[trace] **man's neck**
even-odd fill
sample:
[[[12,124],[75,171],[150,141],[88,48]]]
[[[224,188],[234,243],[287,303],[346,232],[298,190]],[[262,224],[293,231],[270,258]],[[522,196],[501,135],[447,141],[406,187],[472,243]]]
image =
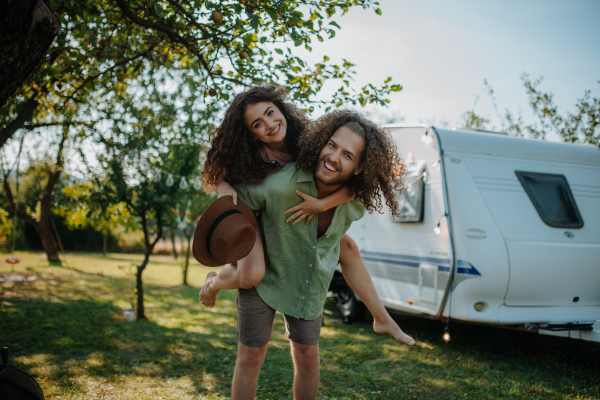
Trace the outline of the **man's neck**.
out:
[[[330,186],[325,185],[315,180],[315,183],[317,191],[317,197],[321,199],[327,197],[339,189],[342,185]]]

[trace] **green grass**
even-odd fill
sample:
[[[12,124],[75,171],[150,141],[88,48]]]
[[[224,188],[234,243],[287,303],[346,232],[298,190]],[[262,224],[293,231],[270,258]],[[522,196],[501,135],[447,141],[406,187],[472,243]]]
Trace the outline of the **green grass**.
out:
[[[144,274],[147,321],[126,323],[121,309],[130,305],[134,285],[133,266],[143,258],[139,255],[111,254],[106,258],[96,254],[68,254],[62,267],[48,265],[39,253],[17,253],[22,261],[13,269],[23,280],[6,280],[13,270],[10,264],[1,263],[0,270],[0,345],[10,347],[10,363],[32,374],[43,388],[46,399],[225,399],[230,397],[230,383],[235,363],[237,343],[235,335],[235,291],[222,291],[215,308],[206,310],[198,301],[198,291],[209,269],[194,262],[189,274],[190,287],[181,286],[180,264],[168,256],[154,256]],[[600,344],[456,323],[451,325],[452,340],[446,351],[442,339],[443,326],[440,322],[397,316],[400,327],[430,348],[398,345],[390,337],[374,334],[369,322],[353,324],[325,323],[320,340],[321,366],[319,399],[600,399]],[[277,316],[271,344],[260,376],[257,399],[290,399],[293,371],[282,320]]]

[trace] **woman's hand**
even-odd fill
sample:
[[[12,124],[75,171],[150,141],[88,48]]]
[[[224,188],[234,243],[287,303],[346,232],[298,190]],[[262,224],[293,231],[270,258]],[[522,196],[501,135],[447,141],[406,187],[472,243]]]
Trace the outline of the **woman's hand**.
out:
[[[225,196],[232,196],[234,205],[237,205],[237,193],[233,187],[226,182],[224,181],[220,181],[216,186],[215,188],[218,194],[218,198]]]
[[[288,209],[284,212],[284,216],[285,214],[295,213],[287,219],[286,224],[293,220],[295,221],[291,225],[295,225],[306,218],[306,224],[310,223],[310,222],[315,215],[323,211],[320,199],[318,199],[302,192],[302,191],[296,189],[296,194],[301,197],[303,201],[297,205]]]

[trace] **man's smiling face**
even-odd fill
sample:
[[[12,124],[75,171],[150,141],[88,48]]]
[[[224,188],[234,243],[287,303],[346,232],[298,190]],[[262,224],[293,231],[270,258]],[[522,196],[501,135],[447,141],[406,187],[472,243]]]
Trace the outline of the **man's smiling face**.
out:
[[[316,181],[326,186],[337,186],[342,185],[350,179],[353,175],[357,175],[361,172],[363,167],[361,159],[365,144],[364,138],[347,127],[343,126],[337,129],[321,151],[315,175]]]

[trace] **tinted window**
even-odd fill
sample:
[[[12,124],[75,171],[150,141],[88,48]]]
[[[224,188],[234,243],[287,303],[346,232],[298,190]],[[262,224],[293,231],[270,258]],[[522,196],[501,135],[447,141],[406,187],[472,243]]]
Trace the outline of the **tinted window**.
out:
[[[549,226],[561,228],[581,228],[584,224],[565,176],[561,175],[547,174],[519,171],[515,171],[517,176],[542,220]]]

